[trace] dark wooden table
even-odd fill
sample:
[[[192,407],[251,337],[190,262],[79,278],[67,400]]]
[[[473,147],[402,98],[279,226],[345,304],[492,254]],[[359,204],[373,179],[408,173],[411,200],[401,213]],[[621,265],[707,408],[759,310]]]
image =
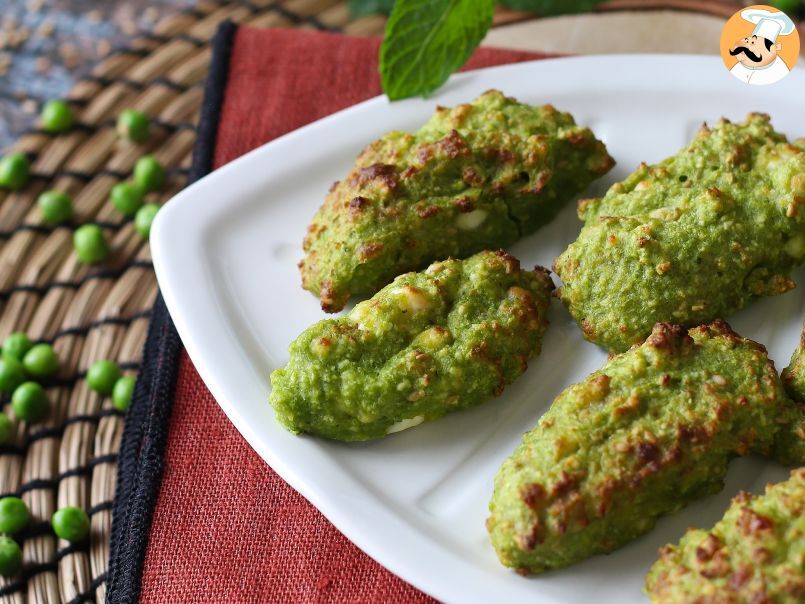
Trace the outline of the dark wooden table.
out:
[[[2,0],[0,15],[0,152],[4,151],[22,132],[35,124],[42,101],[64,96],[77,78],[87,74],[95,63],[116,48],[124,45],[137,32],[149,28],[159,17],[194,3],[193,0]]]

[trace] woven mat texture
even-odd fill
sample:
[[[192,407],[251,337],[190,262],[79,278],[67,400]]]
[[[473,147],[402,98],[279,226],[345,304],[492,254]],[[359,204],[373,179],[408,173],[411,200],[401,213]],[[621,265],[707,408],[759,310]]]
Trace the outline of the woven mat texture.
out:
[[[292,0],[278,3],[256,0],[217,3],[203,2],[157,23],[152,31],[136,39],[129,48],[112,53],[67,95],[80,123],[68,133],[54,136],[35,130],[21,137],[12,149],[29,154],[35,176],[21,191],[0,193],[0,340],[13,331],[26,331],[34,340],[52,342],[63,363],[58,376],[47,386],[53,409],[45,421],[30,426],[20,421],[14,442],[0,447],[0,495],[21,495],[34,517],[21,536],[25,570],[14,579],[0,579],[0,603],[44,602],[102,602],[105,598],[112,502],[115,493],[117,456],[124,419],[111,405],[111,400],[89,390],[83,377],[90,364],[102,358],[116,359],[128,374],[136,375],[156,287],[148,246],[135,231],[131,220],[122,220],[107,199],[114,184],[129,178],[134,163],[142,154],[153,153],[169,170],[168,184],[148,199],[162,204],[185,185],[210,55],[210,41],[220,23],[228,20],[260,27],[296,27],[333,30],[360,35],[381,33],[385,21],[380,16],[351,20],[345,3],[331,0]],[[93,221],[103,226],[113,251],[100,268],[80,264],[72,251],[72,224],[54,228],[42,225],[35,198],[46,189],[66,190],[74,199],[76,225]],[[70,505],[88,509],[92,525],[90,541],[77,547],[56,539],[48,522],[55,509]],[[125,108],[137,108],[152,117],[152,136],[142,145],[122,144],[113,129],[117,115]],[[0,401],[4,411],[10,413],[7,396]]]

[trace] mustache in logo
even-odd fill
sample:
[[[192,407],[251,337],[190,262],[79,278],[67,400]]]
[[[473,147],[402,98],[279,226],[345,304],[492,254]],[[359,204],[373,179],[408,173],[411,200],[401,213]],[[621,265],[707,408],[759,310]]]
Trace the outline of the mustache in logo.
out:
[[[744,52],[749,59],[754,62],[759,62],[763,59],[761,56],[756,54],[747,48],[742,46],[737,46],[734,50],[730,50],[729,53],[732,57]]]

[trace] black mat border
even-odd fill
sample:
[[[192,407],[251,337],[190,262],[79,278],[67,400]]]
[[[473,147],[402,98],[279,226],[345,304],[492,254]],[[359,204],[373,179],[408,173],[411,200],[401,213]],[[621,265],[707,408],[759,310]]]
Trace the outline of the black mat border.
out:
[[[134,603],[139,599],[144,561],[152,519],[163,471],[169,423],[182,344],[160,293],[154,306],[132,404],[127,417],[122,438],[118,466],[118,480],[113,511],[107,591],[107,603]],[[206,85],[189,179],[190,184],[211,172],[220,116],[228,77],[231,49],[238,27],[228,20],[220,25],[212,42],[213,55]]]

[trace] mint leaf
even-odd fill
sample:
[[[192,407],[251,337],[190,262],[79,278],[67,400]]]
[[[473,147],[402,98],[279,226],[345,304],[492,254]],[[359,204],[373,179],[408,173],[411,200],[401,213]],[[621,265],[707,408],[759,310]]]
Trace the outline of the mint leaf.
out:
[[[500,0],[500,4],[512,9],[517,10],[534,12],[544,16],[585,12],[590,10],[597,4],[604,0]]]
[[[383,88],[391,101],[417,95],[425,95],[435,90],[445,82],[449,76],[466,62],[480,43],[491,25],[496,0],[397,0],[386,26],[385,36],[380,49],[380,72]]]
[[[348,0],[348,6],[350,14],[353,18],[357,18],[375,14],[379,14],[388,15],[391,11],[394,4],[394,0]]]

